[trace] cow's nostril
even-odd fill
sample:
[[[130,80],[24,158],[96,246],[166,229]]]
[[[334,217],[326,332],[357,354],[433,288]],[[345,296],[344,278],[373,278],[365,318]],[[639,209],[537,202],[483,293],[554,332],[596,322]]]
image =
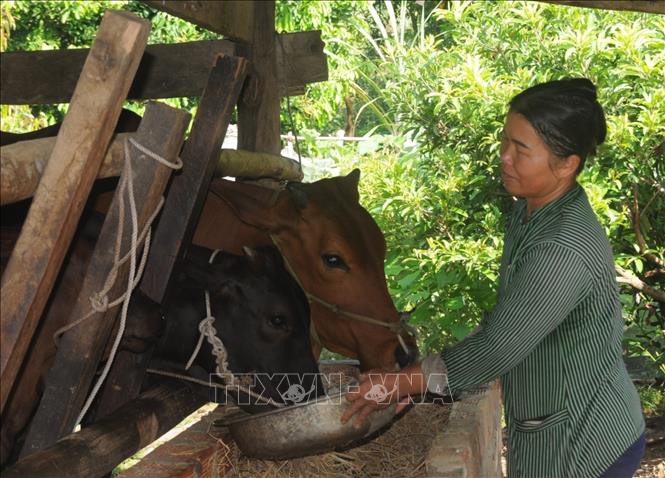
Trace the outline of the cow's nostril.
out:
[[[398,364],[401,369],[415,362],[418,357],[418,351],[417,346],[407,345],[407,352],[400,344],[395,350],[395,357]]]

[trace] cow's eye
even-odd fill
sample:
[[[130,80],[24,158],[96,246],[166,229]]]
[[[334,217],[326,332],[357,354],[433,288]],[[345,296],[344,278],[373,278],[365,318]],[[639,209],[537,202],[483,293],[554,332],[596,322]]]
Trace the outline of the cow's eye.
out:
[[[349,268],[340,256],[333,254],[323,254],[322,257],[325,265],[330,268],[338,268],[348,272]]]
[[[269,320],[271,325],[276,328],[282,328],[286,326],[287,322],[285,317],[280,315],[272,315]]]

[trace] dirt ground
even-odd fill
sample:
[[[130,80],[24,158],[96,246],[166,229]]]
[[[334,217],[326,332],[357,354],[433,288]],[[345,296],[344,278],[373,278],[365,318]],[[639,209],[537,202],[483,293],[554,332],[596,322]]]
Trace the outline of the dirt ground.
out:
[[[646,419],[646,435],[647,443],[645,453],[640,467],[633,477],[638,478],[665,478],[665,416],[654,416]],[[506,446],[506,435],[504,430],[504,446],[502,452],[502,467],[504,476],[506,476],[506,465],[505,458],[507,449]]]

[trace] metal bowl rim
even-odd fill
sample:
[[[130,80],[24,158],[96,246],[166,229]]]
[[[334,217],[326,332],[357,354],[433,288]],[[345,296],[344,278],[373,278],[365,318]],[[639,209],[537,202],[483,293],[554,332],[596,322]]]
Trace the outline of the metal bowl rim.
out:
[[[289,406],[255,414],[248,414],[245,412],[241,412],[245,415],[237,417],[231,417],[227,419],[222,418],[223,426],[226,426],[252,420],[260,419],[265,417],[284,413],[306,407],[317,405],[321,403],[333,400],[337,398],[342,398],[348,391],[348,389],[343,389],[332,395],[324,395],[313,400],[309,400],[306,402],[290,405]]]

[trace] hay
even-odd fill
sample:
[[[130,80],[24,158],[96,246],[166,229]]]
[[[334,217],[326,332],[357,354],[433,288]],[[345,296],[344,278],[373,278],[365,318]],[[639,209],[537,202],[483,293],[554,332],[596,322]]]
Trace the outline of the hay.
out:
[[[251,459],[243,456],[235,444],[231,444],[226,463],[220,463],[220,469],[226,469],[225,477],[251,477],[284,478],[317,476],[328,477],[384,477],[388,476],[415,477],[425,476],[425,459],[434,436],[445,427],[451,408],[451,404],[444,405],[427,403],[414,405],[407,413],[391,422],[391,426],[376,438],[351,449],[289,460],[277,461]]]

